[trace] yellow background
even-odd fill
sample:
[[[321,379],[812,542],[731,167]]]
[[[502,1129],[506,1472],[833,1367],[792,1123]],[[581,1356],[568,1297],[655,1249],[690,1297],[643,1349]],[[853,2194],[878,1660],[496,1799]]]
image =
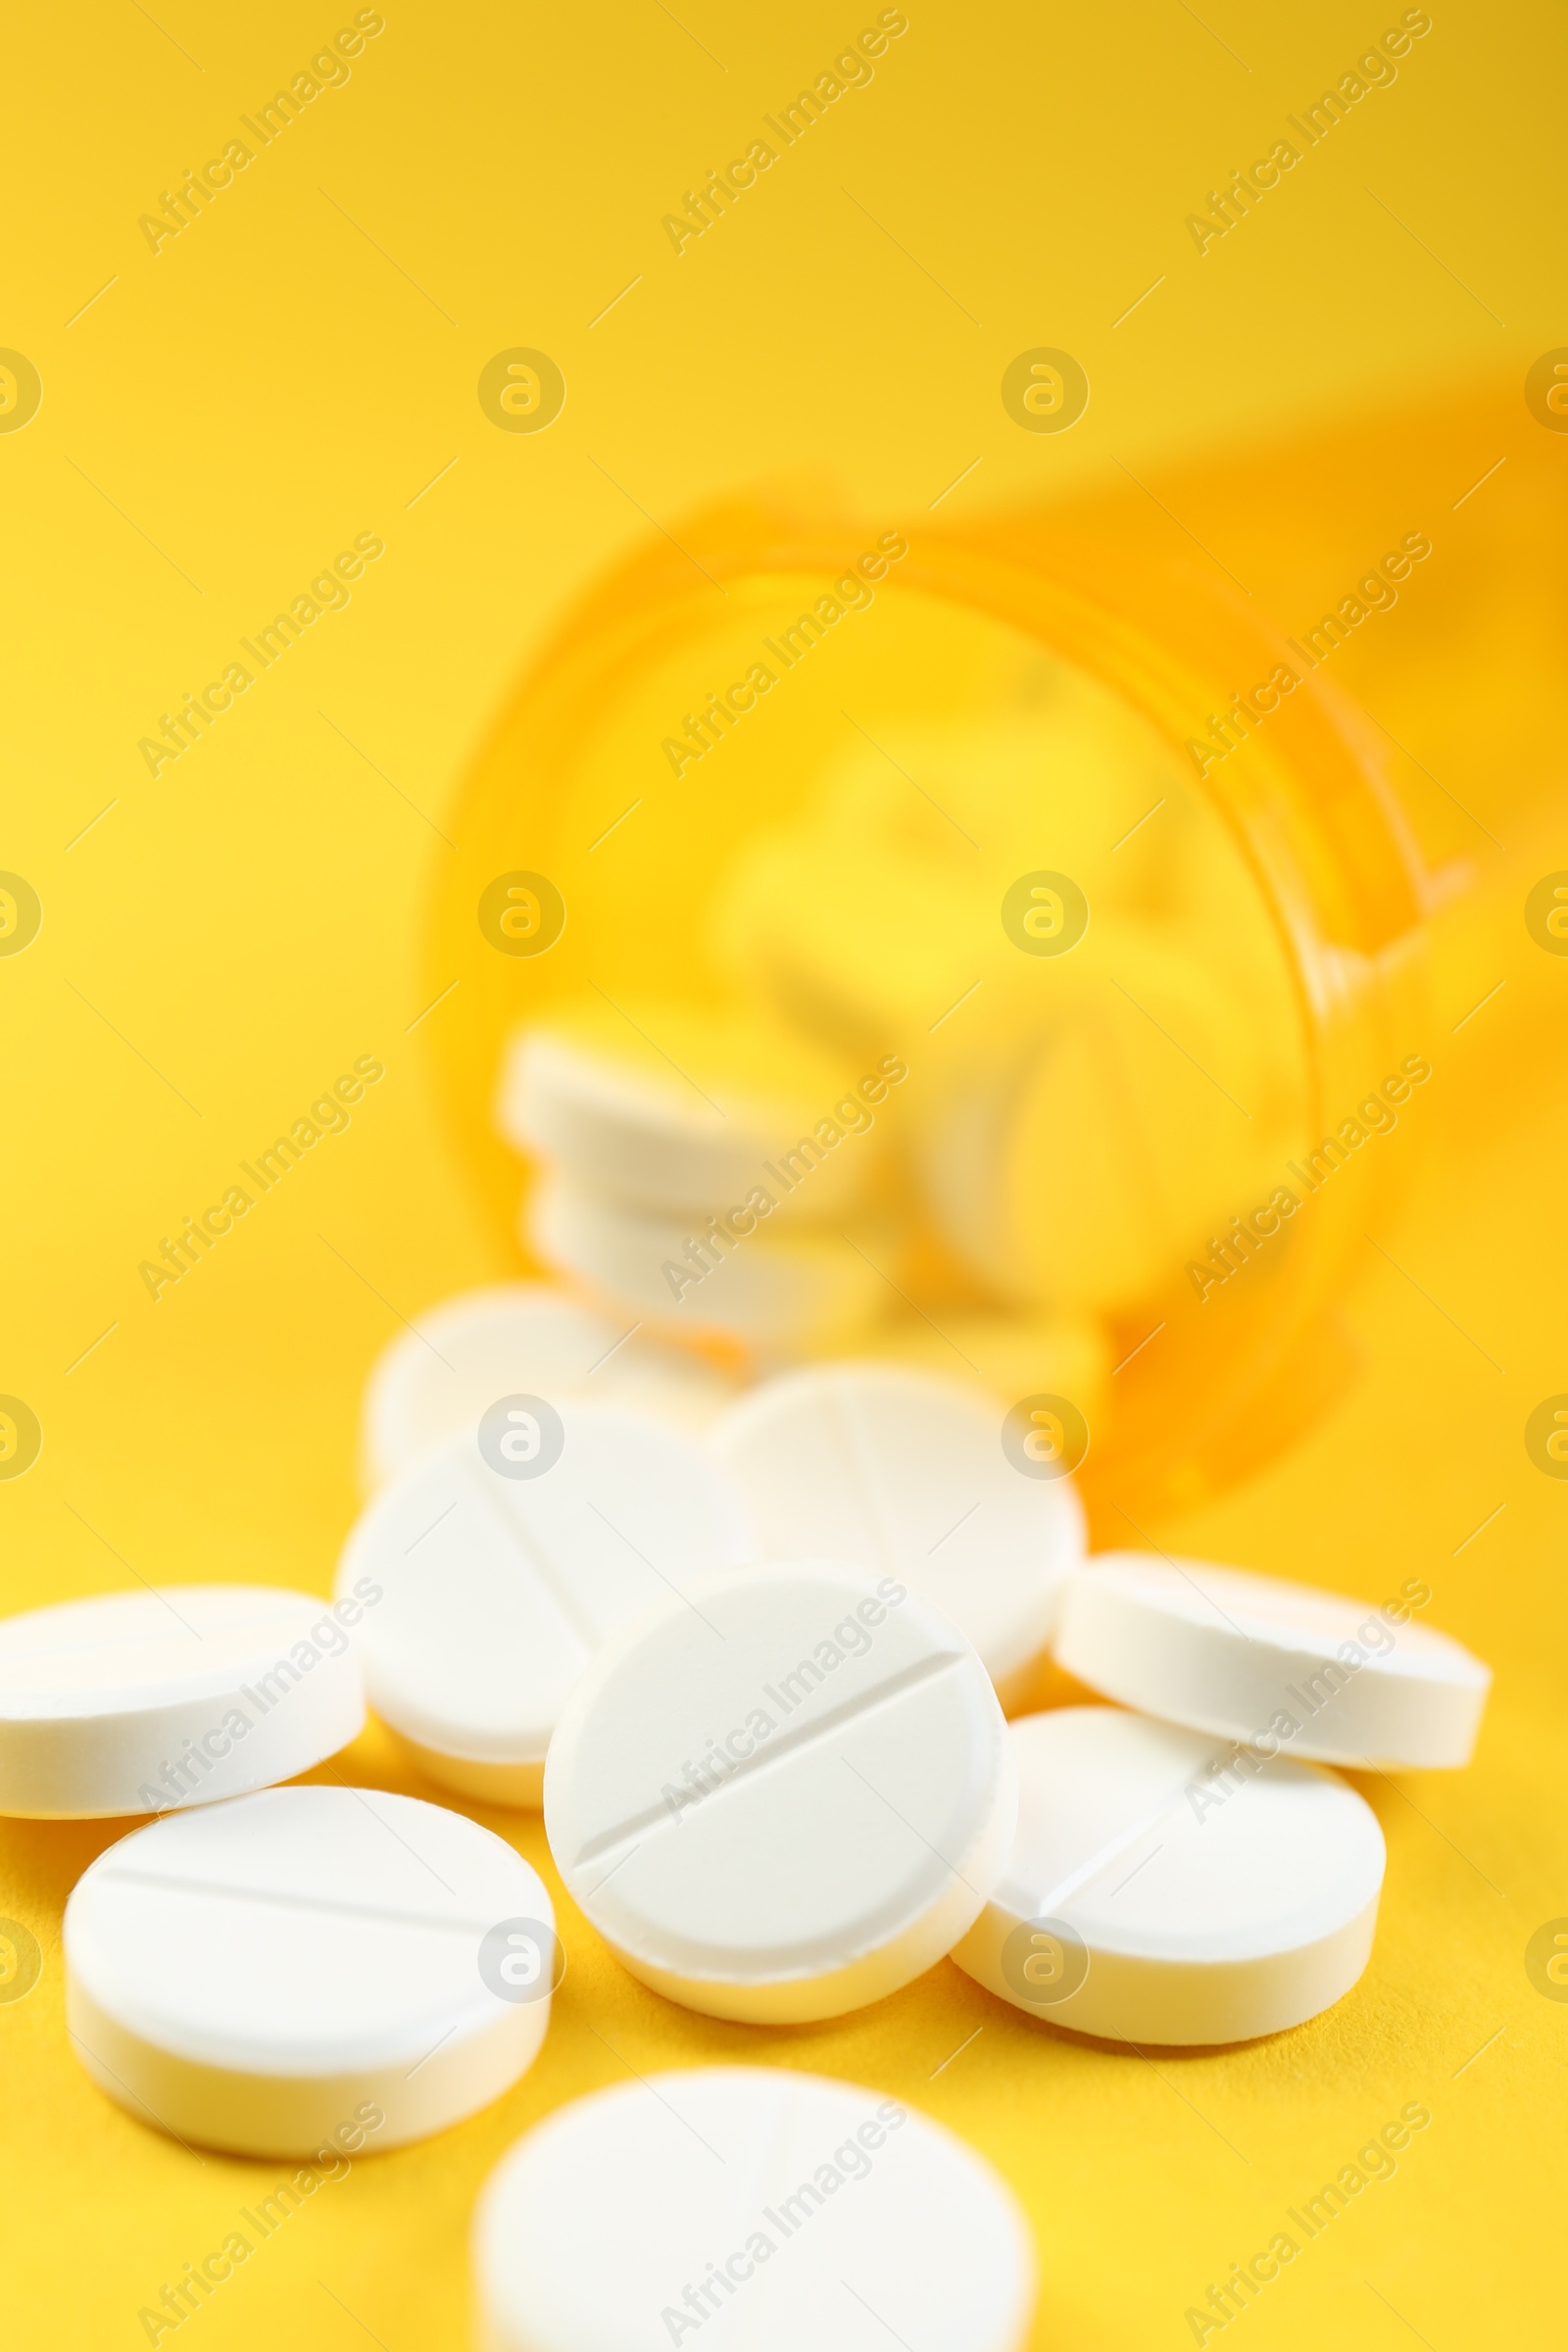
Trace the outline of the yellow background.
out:
[[[1043,2274],[1036,2342],[1095,2351],[1191,2342],[1182,2313],[1411,2100],[1433,2126],[1238,2322],[1255,2347],[1508,2344],[1549,2332],[1567,2014],[1526,1980],[1525,1942],[1568,1905],[1561,1815],[1564,1486],[1539,1475],[1521,1443],[1527,1412],[1568,1383],[1561,1193],[1566,963],[1540,954],[1520,919],[1529,884],[1568,858],[1551,629],[1567,445],[1525,412],[1525,368],[1567,338],[1559,180],[1564,22],[1554,9],[1445,4],[1398,73],[1201,260],[1182,224],[1223,175],[1266,149],[1399,12],[1167,0],[1102,13],[911,5],[907,34],[717,226],[676,258],[659,223],[875,16],[810,0],[785,13],[630,0],[599,13],[393,5],[353,70],[156,257],[136,222],[350,19],[288,4],[253,24],[193,0],[13,20],[7,35],[9,264],[0,337],[39,368],[44,405],[0,450],[8,695],[1,860],[41,894],[42,934],[0,970],[7,1073],[1,1384],[41,1417],[42,1458],[0,1494],[5,1609],[132,1582],[257,1577],[324,1592],[354,1507],[354,1425],[365,1369],[404,1316],[499,1269],[437,1112],[428,1054],[461,991],[427,1016],[419,935],[459,777],[520,662],[602,565],[701,500],[760,480],[823,475],[880,519],[916,518],[977,458],[951,504],[1053,500],[1214,551],[1287,631],[1310,622],[1398,530],[1433,529],[1432,580],[1347,648],[1341,670],[1415,756],[1398,773],[1424,839],[1475,858],[1477,887],[1441,946],[1428,1092],[1399,1133],[1414,1190],[1347,1308],[1365,1365],[1333,1418],[1241,1494],[1152,1532],[1163,1543],[1379,1596],[1423,1574],[1436,1621],[1490,1657],[1499,1679],[1474,1769],[1363,1784],[1390,1839],[1384,1922],[1366,1980],[1314,2025],[1244,2050],[1146,2058],[1074,2043],[1000,2006],[948,1965],[859,2017],[780,2034],[713,2025],[646,1994],[566,1913],[571,1968],[539,2064],[484,2115],[328,2186],[186,2324],[208,2346],[458,2347],[468,2339],[466,2228],[478,2182],[518,2131],[575,2091],[665,2066],[743,2057],[842,2073],[922,2105],[995,2158],[1031,2213]],[[117,1826],[2,1825],[0,1906],[43,1943],[43,1981],[0,2015],[5,2323],[25,2346],[129,2347],[160,2283],[211,2250],[284,2168],[188,2154],[101,2099],[64,2041],[58,1924],[69,1886]],[[136,1265],[362,1054],[384,1059],[386,1081],[189,1279],[152,1303]],[[136,741],[366,529],[387,554],[195,748],[152,778]],[[1020,433],[997,396],[1005,363],[1035,344],[1073,351],[1094,385],[1088,416],[1060,437]],[[474,395],[484,362],[517,344],[557,359],[569,398],[546,434],[496,431]],[[338,1769],[409,1788],[373,1734]],[[550,1875],[536,1820],[482,1815]]]

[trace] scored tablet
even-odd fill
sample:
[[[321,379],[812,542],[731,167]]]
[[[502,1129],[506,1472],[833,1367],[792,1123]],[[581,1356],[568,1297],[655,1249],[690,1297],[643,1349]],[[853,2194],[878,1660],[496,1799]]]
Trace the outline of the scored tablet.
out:
[[[951,1957],[1000,1997],[1051,2024],[1132,2043],[1219,2044],[1298,2026],[1338,2000],[1361,1976],[1371,1949],[1386,1857],[1382,1831],[1364,1799],[1327,1771],[1114,1708],[1083,1706],[1027,1717],[1008,1727],[1021,1786],[1015,1844],[981,1916]]]
[[[1014,2196],[987,2162],[942,2126],[881,2091],[792,2070],[714,2066],[612,2085],[573,2101],[535,2126],[490,2175],[475,2214],[472,2260],[489,2352],[620,2352],[620,2347],[712,2344],[766,2352],[867,2352],[884,2341],[929,2352],[1019,2352],[1028,2330],[1036,2269],[1027,2228]]]
[[[380,1790],[318,1786],[266,1790],[150,1824],[112,1846],[83,1873],[66,1907],[67,2022],[78,2058],[111,2099],[180,2139],[256,2155],[309,2155],[374,2110],[373,2147],[394,2146],[440,2129],[494,2099],[528,2067],[544,2039],[559,1964],[550,1897],[533,1868],[493,1833],[445,1808]]]
[[[369,1702],[432,1779],[481,1801],[538,1805],[547,1746],[567,1692],[600,1644],[627,1618],[654,1600],[749,1555],[746,1516],[725,1474],[674,1426],[623,1408],[519,1396],[498,1399],[481,1421],[423,1454],[368,1506],[349,1537],[337,1573],[340,1592],[368,1575],[384,1595],[360,1628],[359,1645]]]
[[[1003,1447],[1003,1413],[988,1397],[955,1381],[882,1361],[805,1367],[761,1384],[731,1406],[710,1432],[709,1448],[740,1485],[763,1556],[779,1559],[831,1555],[905,1581],[953,1619],[978,1651],[1005,1705],[1016,1702],[1052,1631],[1067,1573],[1084,1555],[1084,1516],[1069,1478],[1040,1479],[1019,1475]]]
[[[634,1975],[674,2000],[716,2016],[781,2024],[836,2015],[895,1991],[942,1956],[977,1915],[1009,1844],[1016,1807],[1015,1772],[1000,1708],[980,1661],[955,1626],[896,1579],[819,1561],[751,1569],[689,1586],[623,1629],[590,1665],[565,1705],[546,1762],[544,1803],[552,1853],[573,1898]]]

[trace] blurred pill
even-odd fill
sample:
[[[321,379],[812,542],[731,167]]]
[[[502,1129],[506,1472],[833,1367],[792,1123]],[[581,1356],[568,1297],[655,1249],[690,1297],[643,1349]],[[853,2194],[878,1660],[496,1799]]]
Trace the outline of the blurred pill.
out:
[[[974,1055],[936,1098],[924,1101],[914,1154],[925,1198],[948,1244],[1001,1298],[1023,1304],[1088,1312],[1124,1310],[1175,1278],[1208,1233],[1256,1195],[1261,1151],[1248,1100],[1254,1060],[1222,991],[1192,957],[1148,930],[1102,928],[1094,955],[1072,959],[1037,1006],[1029,1029]]]
[[[1034,2300],[1035,2267],[1027,2226],[1013,2195],[989,2165],[948,2130],[878,2090],[791,2069],[709,2066],[590,2092],[537,2123],[489,2177],[474,2219],[473,2257],[484,2340],[490,2352],[619,2352],[620,2346],[680,2344],[717,2321],[713,2340],[761,2352],[862,2352],[883,2337],[933,2352],[1021,2352]]]
[[[369,1494],[442,1437],[476,1422],[497,1397],[519,1392],[618,1403],[667,1418],[691,1433],[703,1429],[734,1394],[734,1384],[696,1354],[656,1341],[544,1284],[515,1284],[473,1291],[438,1303],[389,1343],[373,1366],[364,1396],[361,1429],[362,1484]]]
[[[1117,840],[1170,789],[1169,756],[1148,729],[1108,694],[1083,680],[1040,710],[947,726],[879,720],[823,773],[802,817],[748,844],[727,876],[709,920],[713,953],[722,969],[785,1019],[835,1047],[884,1040],[913,1060],[964,1050],[932,1030],[947,1008],[983,982],[987,1024],[1011,1020],[1007,1000],[1025,987],[1017,946],[1003,927],[1003,903],[1019,877],[1042,868],[1066,874],[1088,902],[1132,912],[1153,903],[1150,885],[1169,848],[1135,832],[1118,853]]]
[[[564,1005],[520,1033],[508,1051],[498,1099],[497,1121],[509,1141],[628,1207],[679,1215],[721,1209],[766,1182],[765,1167],[805,1149],[816,1174],[795,1207],[810,1219],[833,1217],[865,1194],[873,1178],[875,1154],[867,1146],[874,1117],[850,1072],[798,1039],[737,1008],[716,1012],[675,1002],[631,1000],[624,1011],[598,997]]]
[[[603,1298],[654,1325],[724,1338],[766,1355],[793,1355],[865,1331],[886,1308],[889,1287],[877,1268],[888,1254],[887,1237],[879,1226],[818,1231],[786,1223],[773,1230],[769,1183],[724,1213],[679,1220],[630,1208],[554,1172],[537,1180],[523,1210],[523,1239],[543,1262],[585,1283]]]

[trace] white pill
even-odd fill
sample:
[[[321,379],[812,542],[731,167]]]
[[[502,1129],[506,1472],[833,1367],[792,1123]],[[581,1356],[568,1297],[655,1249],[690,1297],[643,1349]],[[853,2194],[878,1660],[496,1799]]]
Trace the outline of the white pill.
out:
[[[727,1476],[675,1428],[626,1409],[518,1396],[499,1399],[477,1427],[442,1442],[395,1479],[366,1509],[349,1537],[336,1578],[341,1592],[369,1577],[385,1594],[357,1633],[368,1701],[433,1780],[482,1801],[536,1806],[540,1801],[545,1754],[565,1695],[593,1654],[616,1628],[655,1599],[751,1554],[747,1523]]]
[[[1362,1797],[1332,1775],[1280,1754],[1270,1760],[1200,1734],[1109,1707],[1071,1707],[1022,1719],[1009,1727],[1021,1783],[1015,1846],[983,1914],[951,1956],[990,1991],[1046,2021],[1102,2037],[1139,2043],[1210,2044],[1240,2040],[1297,2026],[1338,2000],[1360,1977],[1370,1952],[1386,1858],[1381,1829]]]
[[[1003,1449],[1003,1414],[967,1386],[889,1364],[857,1363],[801,1369],[760,1385],[731,1406],[710,1432],[710,1449],[739,1484],[764,1558],[838,1557],[905,1581],[953,1619],[978,1652],[1005,1704],[1013,1702],[1053,1629],[1065,1577],[1084,1555],[1084,1516],[1069,1479],[1024,1476]]]
[[[795,2071],[716,2066],[616,2084],[575,2100],[532,2128],[489,2177],[474,2218],[473,2258],[486,2352],[623,2352],[623,2348],[712,2345],[754,2352],[865,2352],[898,2342],[924,2352],[1018,2352],[1025,2339],[1036,2286],[1032,2243],[1016,2199],[991,2167],[948,2130],[873,2088]]]
[[[64,1916],[68,2025],[81,2062],[111,2098],[179,2138],[254,2155],[307,2155],[360,2123],[376,2150],[421,2137],[490,2103],[525,2071],[543,2041],[558,1964],[551,1900],[537,1873],[498,1837],[457,1813],[405,1796],[344,1787],[269,1790],[152,1824],[107,1849],[76,1883]]]
[[[871,724],[875,743],[851,735],[846,757],[820,767],[810,806],[775,832],[750,833],[710,905],[710,953],[733,979],[825,1040],[917,1040],[920,1074],[955,1050],[963,1057],[1009,1020],[1022,957],[997,920],[1004,894],[1019,875],[1047,868],[1069,874],[1101,912],[1143,903],[1170,857],[1157,825],[1135,829],[1152,806],[1185,792],[1166,748],[1102,688],[1064,679],[1068,692],[1044,708],[977,726],[906,727],[881,713]],[[984,979],[977,1003],[952,1022],[935,1024]]]
[[[517,1036],[507,1053],[498,1099],[497,1122],[509,1142],[628,1204],[683,1217],[744,1201],[754,1187],[770,1187],[765,1166],[804,1145],[817,1173],[797,1203],[801,1214],[838,1215],[867,1186],[874,1160],[861,1133],[841,1149],[844,1122],[833,1117],[835,1102],[848,1100],[839,1064],[761,1017],[669,1002],[633,1000],[624,1014],[602,998],[570,1004]],[[873,1118],[857,1100],[852,1105],[856,1128],[869,1129]],[[830,1147],[815,1140],[823,1126],[832,1130]]]
[[[1264,1054],[1216,978],[1161,932],[1106,919],[1092,925],[1081,946],[1057,961],[1017,957],[1021,978],[1038,980],[1028,1029],[998,1028],[928,1101],[914,1158],[925,1198],[948,1242],[1000,1298],[1067,1309],[1127,1312],[1172,1278],[1237,1202],[1268,1198],[1289,1146],[1267,1117],[1257,1067]]]
[[[498,1397],[521,1391],[552,1396],[579,1396],[667,1417],[690,1431],[703,1430],[734,1393],[734,1384],[693,1352],[657,1343],[629,1327],[632,1317],[613,1322],[546,1284],[516,1284],[479,1290],[451,1298],[421,1316],[388,1345],[373,1368],[367,1388],[362,1418],[361,1463],[364,1488],[369,1494],[440,1438],[477,1420]]]
[[[1113,1699],[1174,1722],[1250,1742],[1273,1731],[1293,1756],[1384,1769],[1456,1767],[1471,1757],[1492,1672],[1454,1640],[1412,1620],[1411,1587],[1381,1606],[1316,1589],[1196,1560],[1169,1561],[1134,1552],[1097,1556],[1070,1584],[1054,1644],[1056,1659],[1071,1674]]]
[[[884,1236],[861,1233],[858,1244],[839,1232],[793,1226],[779,1230],[749,1212],[739,1219],[684,1219],[626,1206],[559,1174],[544,1174],[535,1184],[524,1208],[523,1239],[544,1262],[582,1281],[628,1311],[667,1328],[729,1337],[764,1353],[789,1354],[863,1331],[893,1295],[877,1264],[888,1262]]]
[[[1010,1842],[1017,1795],[1004,1719],[980,1662],[957,1629],[895,1579],[824,1562],[756,1568],[691,1588],[626,1628],[597,1656],[568,1699],[546,1761],[544,1805],[552,1853],[573,1898],[634,1975],[671,1998],[714,2016],[779,2024],[838,2015],[899,1988],[940,1958],[976,1917]]]
[[[319,1597],[276,1588],[193,1585],[97,1595],[30,1611],[0,1621],[0,1813],[36,1818],[87,1818],[168,1810],[239,1794],[308,1770],[356,1737],[366,1718],[360,1673],[341,1618]],[[342,1616],[359,1617],[364,1602],[350,1596]]]

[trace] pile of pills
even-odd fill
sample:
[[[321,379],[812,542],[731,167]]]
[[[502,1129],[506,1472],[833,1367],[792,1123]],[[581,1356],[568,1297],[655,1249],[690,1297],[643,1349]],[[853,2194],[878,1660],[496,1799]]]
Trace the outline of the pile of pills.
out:
[[[1062,662],[1034,656],[993,685],[986,721],[903,714],[857,726],[789,808],[713,854],[691,942],[692,994],[651,997],[601,974],[543,996],[501,1058],[494,1116],[527,1165],[516,1216],[524,1244],[581,1309],[632,1334],[627,1350],[680,1350],[717,1379],[863,1355],[974,1379],[991,1395],[1068,1396],[1098,1426],[1112,1367],[1131,1360],[1169,1312],[1162,1297],[1235,1229],[1239,1203],[1269,1199],[1290,1156],[1306,1149],[1307,1080],[1293,974],[1242,855],[1152,728],[1106,688]],[[1158,1354],[1137,1364],[1117,1392],[1158,1375]]]
[[[1087,1551],[1071,1478],[1023,1476],[1004,1441],[1004,1401],[1046,1347],[1095,1361],[1093,1319],[1135,1275],[1108,1262],[1063,1292],[1048,1245],[1016,1224],[1090,1068],[1067,1044],[976,1116],[988,1147],[923,1145],[929,1206],[1017,1278],[1010,1300],[963,1324],[999,1388],[947,1377],[882,1306],[876,1260],[901,1193],[876,1117],[909,1075],[898,1056],[865,1057],[852,1085],[817,1045],[724,1014],[639,1004],[571,1007],[516,1040],[501,1079],[502,1127],[546,1169],[523,1210],[530,1244],[570,1285],[514,1285],[449,1301],[387,1348],[364,1398],[361,1470],[367,1495],[328,1602],[257,1587],[190,1586],[74,1601],[0,1621],[0,1811],[46,1820],[154,1814],[86,1869],[65,1910],[69,2034],[107,2096],[185,2142],[303,2157],[357,2132],[387,2148],[444,2129],[503,2094],[539,2053],[564,1965],[549,1890],[507,1839],[445,1804],[343,1784],[281,1787],[351,1741],[370,1705],[426,1782],[485,1806],[541,1808],[553,1861],[575,1907],[634,1978],[689,2010],[764,2027],[836,2017],[887,1996],[945,1958],[1024,2016],[1120,2044],[1223,2044],[1299,2025],[1347,1993],[1369,1958],[1386,1859],[1372,1809],[1332,1768],[1452,1768],[1471,1754],[1490,1675],[1463,1647],[1416,1619],[1431,1594],[1414,1579],[1380,1607],[1209,1563]],[[1010,2192],[976,2153],[891,2096],[786,2068],[711,2067],[596,2092],[553,2114],[513,2148],[483,2192],[472,2244],[486,2342],[504,2352],[662,2341],[850,2345],[893,2336],[957,2352],[1017,2352],[1034,2303],[1030,2238]],[[777,937],[781,995],[868,1002],[898,974],[849,942],[768,930],[765,877],[753,876],[752,951]],[[1104,1702],[1025,1712],[1050,1657]]]
[[[595,1295],[658,1326],[721,1333],[763,1354],[807,1352],[851,1337],[874,1319],[882,1287],[873,1262],[883,1237],[867,1213],[877,1164],[869,1137],[874,1107],[907,1071],[894,1055],[847,1089],[834,1061],[761,1019],[639,999],[621,1006],[594,995],[531,1028],[516,1041],[502,1074],[497,1119],[507,1139],[544,1163],[526,1203],[522,1236],[534,1254]]]

